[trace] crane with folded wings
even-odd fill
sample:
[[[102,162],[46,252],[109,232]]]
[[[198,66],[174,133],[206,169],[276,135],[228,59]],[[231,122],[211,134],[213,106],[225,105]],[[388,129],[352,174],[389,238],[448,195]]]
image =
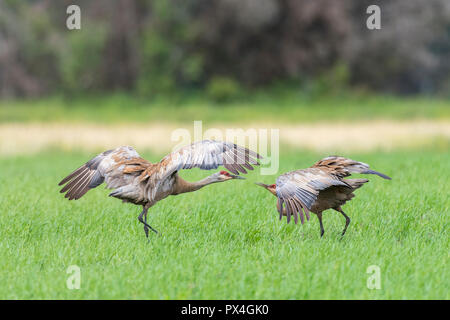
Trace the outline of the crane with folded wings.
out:
[[[319,219],[320,227],[320,235],[323,236],[324,230],[322,220],[322,212],[331,208],[339,212],[345,217],[346,221],[342,234],[344,235],[350,222],[350,218],[345,214],[341,207],[355,196],[353,192],[369,180],[360,178],[352,179],[344,179],[353,173],[368,174],[374,174],[386,179],[391,179],[391,178],[379,172],[370,169],[368,164],[337,156],[330,156],[319,161],[309,168],[305,169],[288,172],[278,177],[276,184],[268,185],[261,183],[255,183],[263,187],[277,197],[277,207],[281,221],[282,216],[286,216],[288,224],[293,216],[296,225],[300,216],[301,224],[304,224],[305,216],[308,221],[310,217],[309,212],[315,213]]]
[[[188,192],[192,192],[210,184],[236,179],[243,179],[238,173],[247,173],[246,169],[253,170],[253,165],[259,165],[258,159],[263,158],[257,153],[233,143],[208,140],[193,143],[169,154],[157,163],[151,163],[141,157],[132,147],[124,146],[101,153],[77,169],[62,180],[58,185],[64,185],[60,192],[65,194],[65,198],[76,200],[80,198],[88,191],[106,182],[107,188],[114,190],[108,195],[127,202],[142,206],[143,210],[137,219],[144,225],[144,229],[147,239],[149,231],[158,232],[147,223],[147,215],[149,208],[159,201],[169,196]],[[232,173],[223,170],[215,173],[199,181],[189,182],[183,179],[178,175],[178,171],[184,169],[199,168],[205,170],[217,169],[219,166],[223,166]]]

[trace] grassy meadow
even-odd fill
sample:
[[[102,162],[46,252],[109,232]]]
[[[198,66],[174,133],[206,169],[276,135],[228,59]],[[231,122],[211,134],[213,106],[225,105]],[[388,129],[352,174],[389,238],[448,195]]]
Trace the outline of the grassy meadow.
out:
[[[345,219],[338,213],[328,210],[324,215],[325,236],[320,239],[318,219],[314,216],[303,226],[278,220],[274,196],[254,185],[254,181],[272,182],[276,177],[258,176],[257,170],[248,175],[246,181],[236,180],[213,185],[194,193],[167,198],[150,209],[149,222],[161,235],[151,234],[149,243],[145,238],[142,225],[136,220],[141,208],[108,197],[103,187],[92,190],[78,201],[67,201],[59,192],[57,184],[61,178],[95,154],[50,151],[31,156],[0,157],[0,206],[2,210],[0,217],[0,298],[6,299],[317,299],[449,299],[449,223],[450,155],[447,147],[427,150],[400,150],[395,152],[351,153],[346,156],[371,164],[373,168],[391,176],[394,180],[388,181],[370,175],[370,180],[344,208],[352,220],[346,235],[340,237]],[[327,155],[311,152],[285,150],[282,155],[280,172],[309,166],[317,159]],[[67,269],[71,264],[81,267],[81,290],[70,290],[66,287]],[[381,271],[381,290],[369,290],[366,285],[369,275],[365,272],[370,265],[378,265]],[[198,170],[187,170],[181,175],[193,181],[210,173]],[[150,161],[158,161],[161,156],[143,153]]]
[[[440,97],[400,97],[385,95],[371,95],[360,93],[344,93],[337,95],[310,96],[304,92],[296,90],[278,91],[271,90],[267,92],[256,92],[247,94],[244,98],[236,98],[230,101],[220,103],[196,94],[146,98],[118,93],[104,96],[78,97],[55,97],[36,100],[0,100],[0,123],[19,122],[93,123],[99,124],[134,123],[184,123],[196,120],[201,120],[207,123],[246,123],[263,122],[289,124],[322,122],[323,120],[338,121],[397,120],[401,121],[419,119],[450,120],[450,100]]]

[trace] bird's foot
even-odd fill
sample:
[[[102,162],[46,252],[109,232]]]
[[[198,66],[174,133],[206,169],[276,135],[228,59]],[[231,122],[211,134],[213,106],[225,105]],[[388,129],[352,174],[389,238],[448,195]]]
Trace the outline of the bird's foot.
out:
[[[149,227],[155,234],[159,234],[159,232],[155,229],[150,226]]]
[[[144,228],[145,234],[147,239],[149,239],[149,229],[156,233],[157,234],[159,234],[158,231],[151,227],[150,225],[146,224],[145,226],[144,224]]]

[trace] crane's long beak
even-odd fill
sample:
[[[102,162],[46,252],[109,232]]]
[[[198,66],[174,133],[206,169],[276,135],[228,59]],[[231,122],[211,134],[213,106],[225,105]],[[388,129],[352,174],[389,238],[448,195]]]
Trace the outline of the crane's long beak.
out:
[[[255,182],[256,185],[263,187],[267,189],[268,187],[269,186],[263,183]]]
[[[231,175],[230,173],[230,177],[232,177],[234,179],[245,179],[243,180],[247,179],[241,176],[235,175]]]

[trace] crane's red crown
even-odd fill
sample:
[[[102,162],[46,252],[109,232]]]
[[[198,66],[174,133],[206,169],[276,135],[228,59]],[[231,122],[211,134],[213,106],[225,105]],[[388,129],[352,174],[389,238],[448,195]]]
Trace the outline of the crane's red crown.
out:
[[[221,176],[222,175],[228,176],[231,174],[229,172],[225,171],[221,170],[223,171],[220,171]]]

